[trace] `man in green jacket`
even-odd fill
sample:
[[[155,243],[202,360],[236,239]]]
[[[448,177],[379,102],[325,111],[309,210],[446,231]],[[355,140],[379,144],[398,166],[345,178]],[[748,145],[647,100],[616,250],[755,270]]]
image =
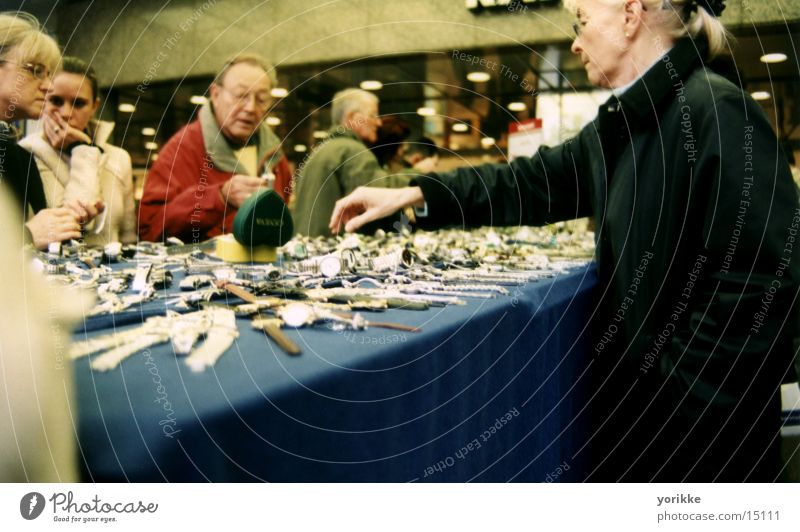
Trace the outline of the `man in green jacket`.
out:
[[[332,128],[327,139],[312,152],[299,166],[295,183],[296,201],[293,212],[294,222],[298,232],[310,236],[329,235],[328,223],[336,201],[362,185],[387,186],[386,174],[381,168],[376,158],[365,144],[377,141],[377,129],[382,124],[378,112],[378,99],[374,94],[358,89],[351,88],[336,93],[332,102]]]

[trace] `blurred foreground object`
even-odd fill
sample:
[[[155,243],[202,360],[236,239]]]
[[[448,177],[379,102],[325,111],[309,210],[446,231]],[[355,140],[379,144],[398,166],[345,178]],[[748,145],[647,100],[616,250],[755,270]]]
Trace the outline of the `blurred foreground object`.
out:
[[[64,293],[67,289],[47,285],[43,278],[33,271],[23,252],[15,209],[6,189],[0,191],[0,246],[3,250],[4,260],[0,262],[0,298],[4,303],[4,311],[0,323],[0,395],[4,404],[0,410],[0,482],[73,482],[77,480],[74,417],[72,366],[66,356],[72,324],[80,317],[81,299]]]

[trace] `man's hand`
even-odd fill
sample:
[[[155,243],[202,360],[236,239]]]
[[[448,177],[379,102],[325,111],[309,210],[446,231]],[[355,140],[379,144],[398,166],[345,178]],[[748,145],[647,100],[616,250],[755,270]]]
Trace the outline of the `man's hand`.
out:
[[[420,187],[409,187],[398,189],[363,187],[358,187],[349,195],[337,201],[329,223],[329,228],[333,234],[337,234],[343,226],[346,232],[353,232],[367,223],[390,215],[408,206],[422,207],[425,203]]]
[[[83,132],[70,126],[58,113],[45,113],[43,116],[43,128],[45,137],[50,145],[55,149],[60,151],[65,149],[76,142],[83,142],[91,145],[91,138]]]
[[[59,242],[70,239],[76,239],[81,238],[80,225],[78,221],[77,216],[71,209],[65,208],[53,208],[51,209],[44,209],[40,211],[27,222],[26,226],[31,233],[34,246],[38,249],[46,249],[51,242]]]
[[[223,201],[228,203],[231,206],[238,209],[251,195],[258,191],[260,187],[266,186],[265,181],[260,178],[249,176],[236,174],[221,187],[220,191]]]
[[[85,224],[94,219],[99,213],[103,212],[105,207],[103,200],[98,200],[93,204],[87,203],[77,199],[66,203],[63,205],[75,214],[77,221],[81,224]]]

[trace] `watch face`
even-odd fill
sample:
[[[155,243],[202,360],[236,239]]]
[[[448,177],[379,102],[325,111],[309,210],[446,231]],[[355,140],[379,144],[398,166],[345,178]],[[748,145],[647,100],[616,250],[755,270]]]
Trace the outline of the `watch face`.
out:
[[[301,303],[292,303],[282,308],[278,313],[280,317],[287,326],[294,327],[300,327],[313,322],[314,313],[313,308],[308,305]]]
[[[116,257],[121,253],[122,249],[122,244],[119,242],[112,242],[105,245],[104,249],[104,253],[108,256],[112,256]]]
[[[328,278],[337,276],[341,271],[341,261],[336,257],[323,257],[319,265],[320,271],[323,275]]]
[[[352,272],[354,272],[357,265],[357,257],[355,253],[352,249],[345,249],[340,253],[341,259],[342,268]]]

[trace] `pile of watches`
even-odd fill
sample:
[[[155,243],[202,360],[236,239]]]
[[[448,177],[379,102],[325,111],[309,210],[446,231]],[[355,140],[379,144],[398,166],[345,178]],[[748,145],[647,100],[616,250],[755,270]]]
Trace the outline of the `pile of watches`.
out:
[[[74,343],[72,357],[95,354],[91,367],[100,370],[112,369],[128,356],[156,344],[169,342],[192,370],[200,371],[211,365],[228,349],[238,335],[234,317],[250,317],[252,327],[263,331],[286,353],[297,356],[301,350],[281,329],[313,326],[322,322],[334,330],[380,327],[418,333],[418,328],[363,317],[390,308],[421,312],[435,306],[464,305],[469,299],[507,297],[511,288],[570,271],[593,259],[594,237],[582,221],[539,228],[488,228],[411,233],[404,230],[367,236],[353,234],[327,238],[296,237],[281,248],[276,264],[235,264],[222,262],[209,254],[209,244],[186,245],[172,238],[167,243],[109,244],[103,249],[87,249],[77,242],[54,246],[34,257],[35,266],[55,281],[94,289],[98,301],[87,317],[132,314],[139,327]],[[179,291],[169,290],[176,274],[180,274]],[[142,323],[146,303],[152,313]],[[163,304],[148,304],[158,298]]]

